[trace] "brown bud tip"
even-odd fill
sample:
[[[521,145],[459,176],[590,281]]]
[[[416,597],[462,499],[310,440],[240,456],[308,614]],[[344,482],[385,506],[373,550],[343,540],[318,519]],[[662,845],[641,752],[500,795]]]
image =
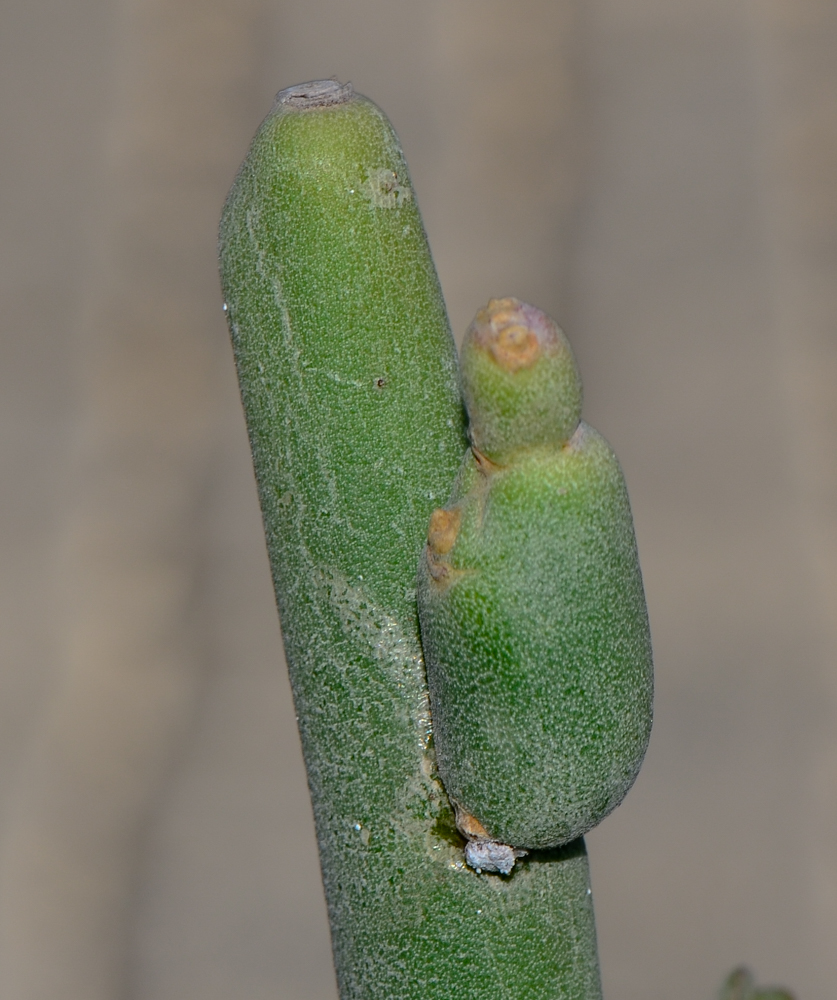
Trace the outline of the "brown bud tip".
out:
[[[533,366],[544,350],[555,350],[560,344],[560,335],[553,321],[542,311],[515,298],[491,299],[487,306],[479,310],[472,325],[471,335],[475,344],[488,351],[500,367],[511,373]]]

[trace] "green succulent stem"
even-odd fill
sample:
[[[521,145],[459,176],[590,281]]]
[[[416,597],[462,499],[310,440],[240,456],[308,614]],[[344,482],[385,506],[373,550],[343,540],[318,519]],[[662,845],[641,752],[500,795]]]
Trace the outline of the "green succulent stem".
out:
[[[511,850],[557,848],[585,834],[621,802],[637,775],[647,747],[652,721],[653,676],[649,626],[628,496],[619,463],[603,438],[581,420],[581,384],[569,344],[553,321],[541,311],[516,299],[491,300],[468,330],[461,354],[462,381],[473,441],[447,506],[433,513],[418,576],[418,600],[439,771],[458,812],[460,829],[472,842],[502,844]],[[514,859],[491,848],[505,870]]]
[[[416,605],[416,568],[432,511],[446,502],[466,445],[453,340],[401,146],[378,107],[331,80],[283,90],[261,127],[233,185],[221,219],[220,252],[223,290],[249,433],[289,671],[312,798],[340,994],[343,1000],[594,1000],[601,998],[589,871],[582,839],[520,859],[509,876],[479,873],[467,865],[450,803],[437,775]]]

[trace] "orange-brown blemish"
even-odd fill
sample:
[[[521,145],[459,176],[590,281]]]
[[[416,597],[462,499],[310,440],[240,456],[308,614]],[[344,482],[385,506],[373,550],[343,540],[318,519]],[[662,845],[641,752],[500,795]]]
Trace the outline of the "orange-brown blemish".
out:
[[[514,373],[522,369],[531,367],[540,357],[541,349],[537,335],[532,331],[520,325],[516,324],[504,327],[490,346],[491,353],[499,366],[510,373]]]
[[[440,508],[433,511],[429,524],[426,557],[428,571],[432,579],[439,585],[447,585],[454,571],[449,562],[444,558],[453,548],[461,526],[461,511],[457,508],[450,510]]]
[[[476,817],[469,813],[454,802],[455,818],[456,825],[461,834],[468,840],[491,840],[490,836],[485,828]]]
[[[541,355],[543,348],[538,331],[531,326],[529,313],[533,310],[514,298],[490,299],[488,306],[479,310],[472,326],[473,334],[477,342],[491,354],[497,364],[506,371],[513,373],[532,366]]]
[[[461,521],[461,513],[459,509],[448,510],[439,508],[435,510],[431,516],[428,534],[428,546],[432,554],[436,556],[447,554],[453,548],[460,529]]]

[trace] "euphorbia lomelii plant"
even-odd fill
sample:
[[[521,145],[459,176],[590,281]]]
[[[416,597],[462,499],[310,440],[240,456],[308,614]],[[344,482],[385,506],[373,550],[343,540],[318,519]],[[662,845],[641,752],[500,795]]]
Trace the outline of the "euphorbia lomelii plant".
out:
[[[595,1000],[601,997],[589,872],[582,835],[621,801],[642,762],[651,722],[651,663],[647,620],[628,501],[618,463],[603,439],[580,420],[581,388],[571,350],[555,324],[539,310],[513,299],[496,299],[479,313],[464,343],[461,378],[441,293],[400,144],[378,107],[334,81],[319,81],[282,90],[254,140],[224,207],[220,244],[222,280],[313,805],[341,997],[347,1000]],[[752,981],[736,972],[724,988],[749,999]]]

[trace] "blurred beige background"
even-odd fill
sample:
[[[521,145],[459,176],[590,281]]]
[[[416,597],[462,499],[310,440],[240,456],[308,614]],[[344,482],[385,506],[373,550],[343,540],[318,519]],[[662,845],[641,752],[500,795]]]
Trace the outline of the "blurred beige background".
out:
[[[263,0],[5,0],[0,12],[1,516],[0,525],[0,995],[5,1000],[333,1000],[335,995],[312,826],[215,270],[214,232],[223,198],[254,130],[281,86],[334,74],[380,102],[401,132],[457,333],[490,295],[518,295],[553,312],[576,345],[586,385],[586,415],[617,447],[631,488],[657,655],[657,720],[646,765],[628,801],[589,838],[607,1000],[711,1000],[720,978],[738,961],[795,988],[799,1000],[830,1000],[837,988],[837,5],[831,0]]]

